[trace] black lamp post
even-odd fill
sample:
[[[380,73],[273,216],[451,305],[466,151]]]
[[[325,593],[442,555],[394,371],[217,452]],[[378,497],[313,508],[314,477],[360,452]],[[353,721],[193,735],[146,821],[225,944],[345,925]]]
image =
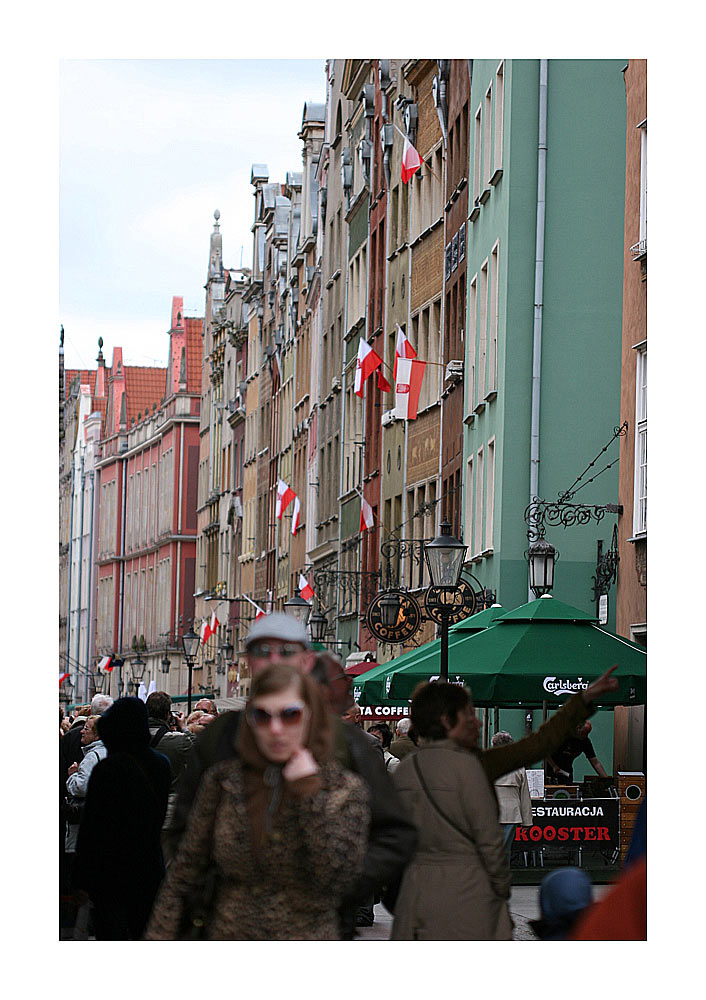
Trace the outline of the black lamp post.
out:
[[[297,594],[284,604],[284,612],[289,614],[306,627],[310,615],[311,609],[311,605]]]
[[[132,676],[136,686],[138,688],[143,679],[146,667],[146,663],[142,659],[138,652],[138,654],[131,664]]]
[[[187,632],[183,634],[182,641],[185,656],[187,661],[188,669],[187,715],[191,714],[192,690],[192,678],[193,666],[198,650],[200,642],[200,636],[194,632],[192,627]]]
[[[558,555],[553,545],[542,538],[540,538],[530,545],[527,555],[529,566],[529,586],[537,598],[552,590],[554,583],[554,567]]]
[[[399,595],[394,592],[387,592],[382,598],[380,602],[380,613],[382,625],[386,627],[394,627],[397,622],[400,604]]]
[[[452,602],[446,603],[443,599],[457,589],[466,552],[468,548],[451,534],[451,524],[445,520],[440,526],[440,535],[424,546],[426,560],[433,586],[441,590],[438,608],[442,618],[441,649],[441,669],[440,673],[442,681],[448,681],[448,636],[449,618],[452,608]]]

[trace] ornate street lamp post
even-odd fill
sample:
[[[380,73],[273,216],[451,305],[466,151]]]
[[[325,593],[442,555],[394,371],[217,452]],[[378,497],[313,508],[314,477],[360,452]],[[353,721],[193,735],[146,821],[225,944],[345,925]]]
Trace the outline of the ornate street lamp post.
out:
[[[183,634],[182,643],[188,667],[187,717],[191,714],[192,692],[192,680],[193,664],[196,658],[200,642],[200,636],[194,632],[192,627],[187,632]]]
[[[327,630],[328,630],[328,621],[325,615],[320,612],[312,612],[308,622],[310,634],[312,642],[319,643],[324,643]]]
[[[284,604],[284,609],[285,613],[289,614],[306,627],[310,615],[311,609],[310,604],[298,595],[296,595]]]
[[[537,598],[551,591],[554,584],[554,570],[557,554],[554,546],[543,538],[539,538],[530,545],[527,555],[529,566],[529,582],[530,588]]]
[[[453,610],[467,547],[451,534],[451,524],[445,520],[441,525],[440,535],[424,546],[425,556],[433,587],[437,590],[434,595],[441,618],[441,667],[440,674],[442,681],[448,681],[448,638],[449,618]]]

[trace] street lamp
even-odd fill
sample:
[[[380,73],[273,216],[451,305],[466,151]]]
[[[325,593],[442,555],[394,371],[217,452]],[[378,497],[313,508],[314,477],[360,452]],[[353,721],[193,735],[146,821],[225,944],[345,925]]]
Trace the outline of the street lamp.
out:
[[[554,572],[555,562],[558,557],[554,546],[542,537],[530,545],[527,555],[529,566],[529,586],[537,598],[552,590],[554,583]]]
[[[400,605],[399,596],[395,591],[385,593],[380,602],[380,613],[382,625],[386,627],[394,627],[397,621]]]
[[[192,676],[193,666],[198,650],[200,642],[200,638],[191,627],[182,637],[182,642],[185,656],[187,661],[188,669],[187,715],[191,714],[192,690]]]
[[[441,617],[441,667],[440,674],[442,681],[448,681],[448,638],[449,618],[453,608],[453,601],[459,582],[467,547],[451,534],[451,524],[445,520],[440,526],[440,535],[424,546],[425,556],[433,587],[438,588],[440,592],[437,606]]]
[[[136,686],[139,686],[143,679],[146,667],[146,663],[142,659],[138,653],[137,657],[131,662],[131,668],[132,676]]]
[[[321,612],[312,612],[308,623],[312,642],[320,643],[324,643],[327,630],[328,630],[328,621],[325,615]]]
[[[285,613],[289,614],[306,627],[311,610],[310,604],[298,595],[296,595],[284,604],[284,609]]]

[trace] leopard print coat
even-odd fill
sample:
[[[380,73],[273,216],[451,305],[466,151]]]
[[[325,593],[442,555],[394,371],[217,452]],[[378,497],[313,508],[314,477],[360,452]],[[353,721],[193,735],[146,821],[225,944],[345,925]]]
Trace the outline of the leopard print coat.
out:
[[[269,832],[255,852],[245,800],[242,764],[237,758],[214,765],[203,777],[182,841],[158,894],[146,934],[146,940],[172,940],[178,938],[185,898],[201,881],[210,858],[216,867],[216,893],[204,937],[209,940],[338,940],[336,911],[341,899],[362,870],[370,819],[367,787],[361,779],[332,761],[321,766],[319,788],[312,794],[284,796]]]

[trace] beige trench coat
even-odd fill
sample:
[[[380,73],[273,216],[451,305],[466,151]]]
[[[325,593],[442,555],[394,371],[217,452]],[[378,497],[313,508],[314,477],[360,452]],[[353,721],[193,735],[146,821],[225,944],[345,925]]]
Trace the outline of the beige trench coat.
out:
[[[403,760],[392,776],[409,814],[419,829],[418,852],[404,874],[396,905],[391,940],[512,940],[512,924],[507,903],[511,884],[494,792],[477,757],[446,739],[425,746]],[[427,788],[444,813],[469,836],[469,840],[447,823],[432,806],[422,788],[414,766],[415,757],[419,764]]]

